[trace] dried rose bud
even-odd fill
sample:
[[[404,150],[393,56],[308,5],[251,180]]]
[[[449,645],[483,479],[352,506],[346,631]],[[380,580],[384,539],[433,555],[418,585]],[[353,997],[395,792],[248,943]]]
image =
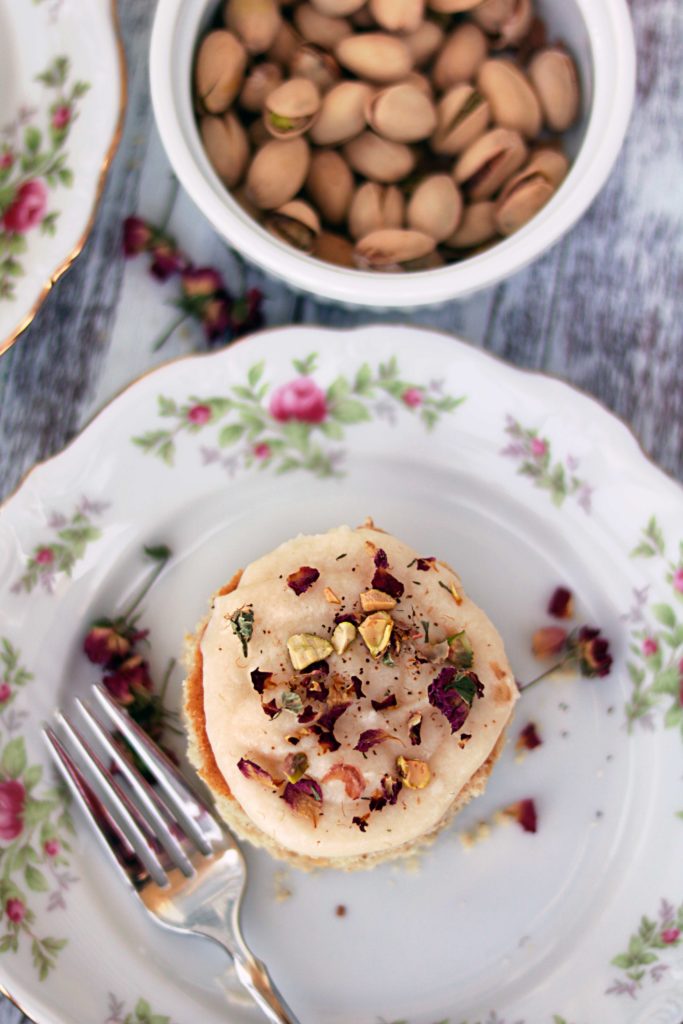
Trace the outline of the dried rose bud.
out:
[[[610,673],[613,660],[610,652],[609,641],[601,635],[599,629],[584,626],[579,631],[577,641],[578,654],[581,672],[585,677],[605,677]]]
[[[316,568],[306,566],[302,566],[296,571],[290,574],[287,578],[287,585],[298,597],[304,593],[319,579],[320,573]]]
[[[117,658],[123,657],[129,652],[131,645],[129,639],[121,634],[112,626],[93,626],[84,639],[83,650],[90,661],[95,664],[102,665],[107,665]]]
[[[519,735],[515,745],[516,751],[520,753],[532,750],[543,744],[538,732],[535,723],[530,722],[522,730]]]
[[[130,258],[138,255],[147,249],[151,242],[153,235],[152,229],[145,221],[138,217],[134,216],[129,216],[124,220],[123,231],[123,247],[125,257]]]
[[[532,639],[532,650],[535,656],[540,659],[545,659],[555,657],[562,654],[565,650],[568,637],[567,631],[561,627],[551,626],[541,628],[534,633]]]
[[[527,832],[536,833],[538,821],[536,808],[533,800],[529,799],[523,799],[505,808],[502,813],[508,817],[514,820]]]
[[[557,587],[550,599],[547,610],[549,615],[561,619],[569,619],[573,617],[574,613],[574,600],[572,592],[568,589],[564,587]]]
[[[335,780],[341,781],[344,785],[346,795],[351,799],[356,800],[360,798],[366,787],[366,782],[361,772],[354,766],[339,762],[332,766],[322,780],[324,783]]]

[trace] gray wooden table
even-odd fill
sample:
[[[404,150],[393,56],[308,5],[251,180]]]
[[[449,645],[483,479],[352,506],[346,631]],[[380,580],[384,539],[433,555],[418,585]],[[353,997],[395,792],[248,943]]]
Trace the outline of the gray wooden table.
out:
[[[683,6],[679,0],[631,0],[639,48],[638,102],[626,145],[609,185],[579,226],[543,259],[508,282],[461,303],[419,313],[411,320],[462,335],[520,366],[546,370],[590,392],[630,424],[648,453],[667,471],[683,481],[683,103],[680,92],[680,54],[683,47]],[[119,0],[122,29],[128,58],[130,99],[124,137],[110,174],[93,235],[73,269],[61,280],[29,330],[0,362],[0,500],[15,488],[25,472],[38,461],[60,450],[99,406],[126,383],[156,363],[202,344],[200,328],[181,329],[157,357],[150,353],[152,341],[172,319],[167,292],[150,279],[141,260],[125,264],[120,255],[121,217],[133,211],[159,222],[170,213],[169,227],[194,261],[218,266],[233,281],[240,269],[184,195],[177,193],[154,127],[147,80],[147,50],[154,5],[144,0]],[[319,304],[249,271],[248,280],[266,292],[266,317],[270,325],[304,322],[342,325],[388,319]],[[0,1002],[0,1024],[16,1024],[27,1020],[7,1002]]]

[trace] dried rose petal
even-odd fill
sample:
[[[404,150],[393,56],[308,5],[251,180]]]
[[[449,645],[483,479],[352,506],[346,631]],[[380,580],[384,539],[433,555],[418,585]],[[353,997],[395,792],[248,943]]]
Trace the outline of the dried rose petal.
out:
[[[254,688],[259,695],[262,695],[265,687],[272,677],[273,673],[267,672],[263,672],[258,668],[251,671],[250,675]]]
[[[351,799],[358,800],[365,790],[366,784],[365,780],[361,772],[354,766],[339,762],[332,766],[322,780],[323,783],[334,780],[340,781],[344,784],[346,795]]]
[[[412,568],[414,565],[418,571],[428,571],[433,568],[436,561],[436,557],[431,556],[427,557],[418,557],[414,559],[408,564],[407,568]]]
[[[356,699],[362,699],[363,695],[362,686],[362,680],[357,676],[351,676],[351,682],[353,686]]]
[[[360,616],[354,613],[338,613],[334,619],[334,623],[338,625],[345,622],[358,626],[361,620]]]
[[[392,806],[397,803],[398,796],[403,786],[402,781],[389,774],[385,774],[382,778],[380,784],[380,788],[373,793],[370,799],[369,805],[370,811],[382,811],[386,805]]]
[[[282,709],[278,706],[275,699],[274,699],[267,703],[262,703],[262,709],[267,716],[272,719],[276,718],[280,714]]]
[[[305,592],[319,579],[320,575],[319,571],[315,568],[303,566],[296,571],[290,574],[287,578],[287,584],[294,592],[297,596],[301,596]]]
[[[309,819],[316,828],[323,801],[322,789],[317,781],[309,777],[303,777],[299,782],[287,784],[281,798],[290,806],[295,813]]]
[[[452,733],[459,731],[465,723],[475,696],[481,697],[483,693],[483,685],[474,672],[459,672],[452,666],[446,666],[441,671],[438,677],[428,686],[428,697],[430,704],[442,713],[450,724]]]
[[[543,659],[555,657],[563,653],[568,637],[567,631],[561,627],[551,626],[541,628],[534,633],[532,639],[532,651],[536,658]]]
[[[266,788],[276,792],[281,783],[275,780],[270,773],[255,762],[241,757],[237,764],[238,769],[246,779],[257,781]]]
[[[613,660],[610,652],[609,641],[601,635],[599,629],[584,626],[579,630],[577,642],[581,673],[587,677],[605,677],[610,673]]]
[[[538,817],[534,801],[531,799],[523,799],[505,808],[503,812],[505,815],[515,820],[526,832],[535,833],[537,832]]]
[[[397,699],[394,694],[390,694],[382,701],[371,700],[371,705],[375,711],[381,711],[396,707],[397,707]]]
[[[371,729],[365,731],[361,734],[357,743],[354,748],[360,752],[365,753],[372,748],[387,740],[398,740],[398,738],[385,730],[381,729]]]
[[[321,661],[311,670],[306,670],[304,677],[305,693],[307,698],[319,701],[325,701],[329,695],[329,689],[325,681],[329,674],[329,664],[325,661]]]
[[[397,601],[404,595],[404,585],[385,569],[381,567],[377,568],[371,582],[372,588],[383,592],[389,595]]]
[[[311,730],[318,736],[318,742],[323,749],[329,752],[333,752],[339,749],[341,745],[334,735],[334,729],[337,721],[351,705],[350,703],[337,704],[323,713]]]
[[[388,562],[388,558],[385,551],[382,549],[377,549],[377,550],[374,556],[374,563],[376,568],[387,568],[389,563]]]
[[[421,737],[422,715],[419,713],[415,713],[408,719],[408,727],[410,740],[412,745],[421,745]]]
[[[367,829],[370,815],[368,813],[361,817],[355,815],[352,819],[352,824],[356,825],[363,834]]]
[[[307,724],[313,721],[316,717],[316,712],[311,705],[307,705],[303,710],[298,716],[297,721],[301,724]]]
[[[561,619],[568,619],[573,617],[574,611],[574,600],[572,592],[568,588],[560,586],[556,588],[549,601],[547,610],[549,615]]]
[[[532,750],[543,744],[538,732],[535,723],[530,722],[521,731],[515,745],[516,751],[520,752]]]

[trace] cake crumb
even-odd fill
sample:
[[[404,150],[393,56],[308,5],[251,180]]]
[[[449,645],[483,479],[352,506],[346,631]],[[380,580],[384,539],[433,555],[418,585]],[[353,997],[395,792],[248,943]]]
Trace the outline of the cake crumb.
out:
[[[274,888],[275,902],[280,903],[285,902],[292,897],[293,893],[289,885],[289,876],[286,869],[281,869],[276,871],[274,878]]]
[[[347,913],[347,909],[345,905],[339,903],[335,909],[335,915],[340,918],[345,917]]]

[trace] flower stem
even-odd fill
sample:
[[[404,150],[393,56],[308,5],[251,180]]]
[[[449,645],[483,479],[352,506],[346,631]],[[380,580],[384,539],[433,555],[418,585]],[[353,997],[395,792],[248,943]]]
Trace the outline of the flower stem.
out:
[[[528,683],[519,687],[521,693],[523,693],[555,673],[561,669],[571,660],[571,656],[567,656],[556,664],[545,671]]]
[[[176,664],[176,658],[170,658],[162,683],[159,695],[159,700],[163,711],[166,692],[170,681],[171,676]]]
[[[159,351],[166,343],[177,329],[189,318],[189,314],[187,312],[183,311],[169,326],[162,334],[153,345],[152,350],[154,352]]]
[[[150,575],[139,594],[137,595],[132,604],[124,613],[123,617],[124,621],[128,622],[159,576],[165,567],[170,557],[170,551],[169,554],[161,560]]]

